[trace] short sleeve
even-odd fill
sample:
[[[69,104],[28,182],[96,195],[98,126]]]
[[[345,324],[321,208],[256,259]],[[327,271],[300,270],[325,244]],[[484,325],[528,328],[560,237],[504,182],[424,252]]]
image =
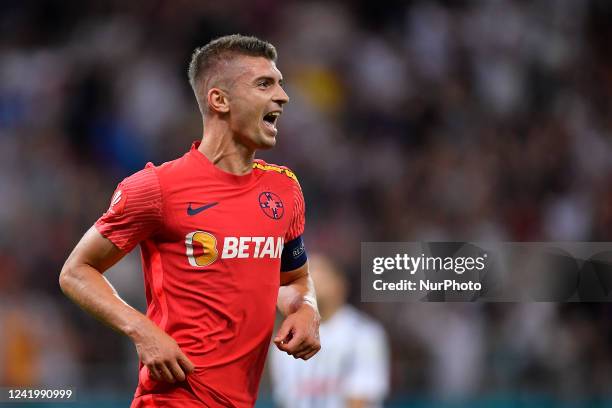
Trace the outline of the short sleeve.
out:
[[[124,179],[117,187],[112,197],[109,209],[94,223],[98,231],[122,251],[129,252],[142,241],[150,237],[162,225],[162,196],[159,181],[153,165],[149,163],[144,169]]]
[[[296,179],[293,185],[294,191],[293,216],[287,232],[285,236],[285,242],[291,241],[299,237],[303,234],[305,225],[305,206],[303,194],[299,184]]]

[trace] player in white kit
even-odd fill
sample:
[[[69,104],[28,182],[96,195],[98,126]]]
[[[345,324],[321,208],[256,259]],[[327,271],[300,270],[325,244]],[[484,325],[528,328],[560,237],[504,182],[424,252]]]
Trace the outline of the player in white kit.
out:
[[[347,285],[345,277],[329,259],[320,255],[310,255],[309,259],[310,271],[315,284],[319,309],[321,316],[320,337],[325,346],[318,354],[306,362],[298,360],[274,348],[270,352],[270,369],[275,402],[282,408],[315,408],[380,407],[389,389],[389,361],[387,340],[384,330],[380,324],[346,303]]]

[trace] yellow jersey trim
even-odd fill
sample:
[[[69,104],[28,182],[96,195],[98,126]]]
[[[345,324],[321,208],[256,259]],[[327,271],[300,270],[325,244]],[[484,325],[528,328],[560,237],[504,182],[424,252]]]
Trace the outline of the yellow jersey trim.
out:
[[[291,171],[288,169],[281,167],[267,164],[265,165],[258,162],[254,162],[253,164],[253,168],[255,169],[259,169],[265,171],[274,171],[283,174],[292,179],[298,182],[296,175]]]

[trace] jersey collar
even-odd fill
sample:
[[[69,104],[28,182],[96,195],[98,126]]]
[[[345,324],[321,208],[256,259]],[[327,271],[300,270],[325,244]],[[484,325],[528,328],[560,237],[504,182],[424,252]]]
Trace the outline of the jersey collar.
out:
[[[253,170],[247,174],[243,175],[238,175],[232,174],[220,169],[216,166],[201,152],[198,149],[201,142],[199,141],[193,141],[189,154],[197,161],[217,178],[225,182],[233,184],[241,185],[249,183],[250,181],[254,179],[254,172]]]

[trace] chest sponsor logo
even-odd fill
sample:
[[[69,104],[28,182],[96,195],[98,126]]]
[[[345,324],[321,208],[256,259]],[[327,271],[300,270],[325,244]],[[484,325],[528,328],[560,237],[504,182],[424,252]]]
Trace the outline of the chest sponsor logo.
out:
[[[215,236],[205,231],[195,231],[186,235],[185,243],[186,245],[186,253],[189,264],[195,267],[202,267],[207,266],[215,262],[218,257],[217,241]]]
[[[217,248],[218,244],[216,237],[210,233],[203,231],[195,231],[187,234],[185,241],[187,258],[190,265],[196,267],[203,267],[208,266],[215,262],[219,257],[222,259],[240,259],[251,258],[255,259],[266,258],[272,259],[281,257],[284,245],[284,239],[281,237],[225,237],[221,249]]]
[[[222,256],[223,259],[234,258],[281,258],[284,243],[282,237],[226,237],[224,241]]]

